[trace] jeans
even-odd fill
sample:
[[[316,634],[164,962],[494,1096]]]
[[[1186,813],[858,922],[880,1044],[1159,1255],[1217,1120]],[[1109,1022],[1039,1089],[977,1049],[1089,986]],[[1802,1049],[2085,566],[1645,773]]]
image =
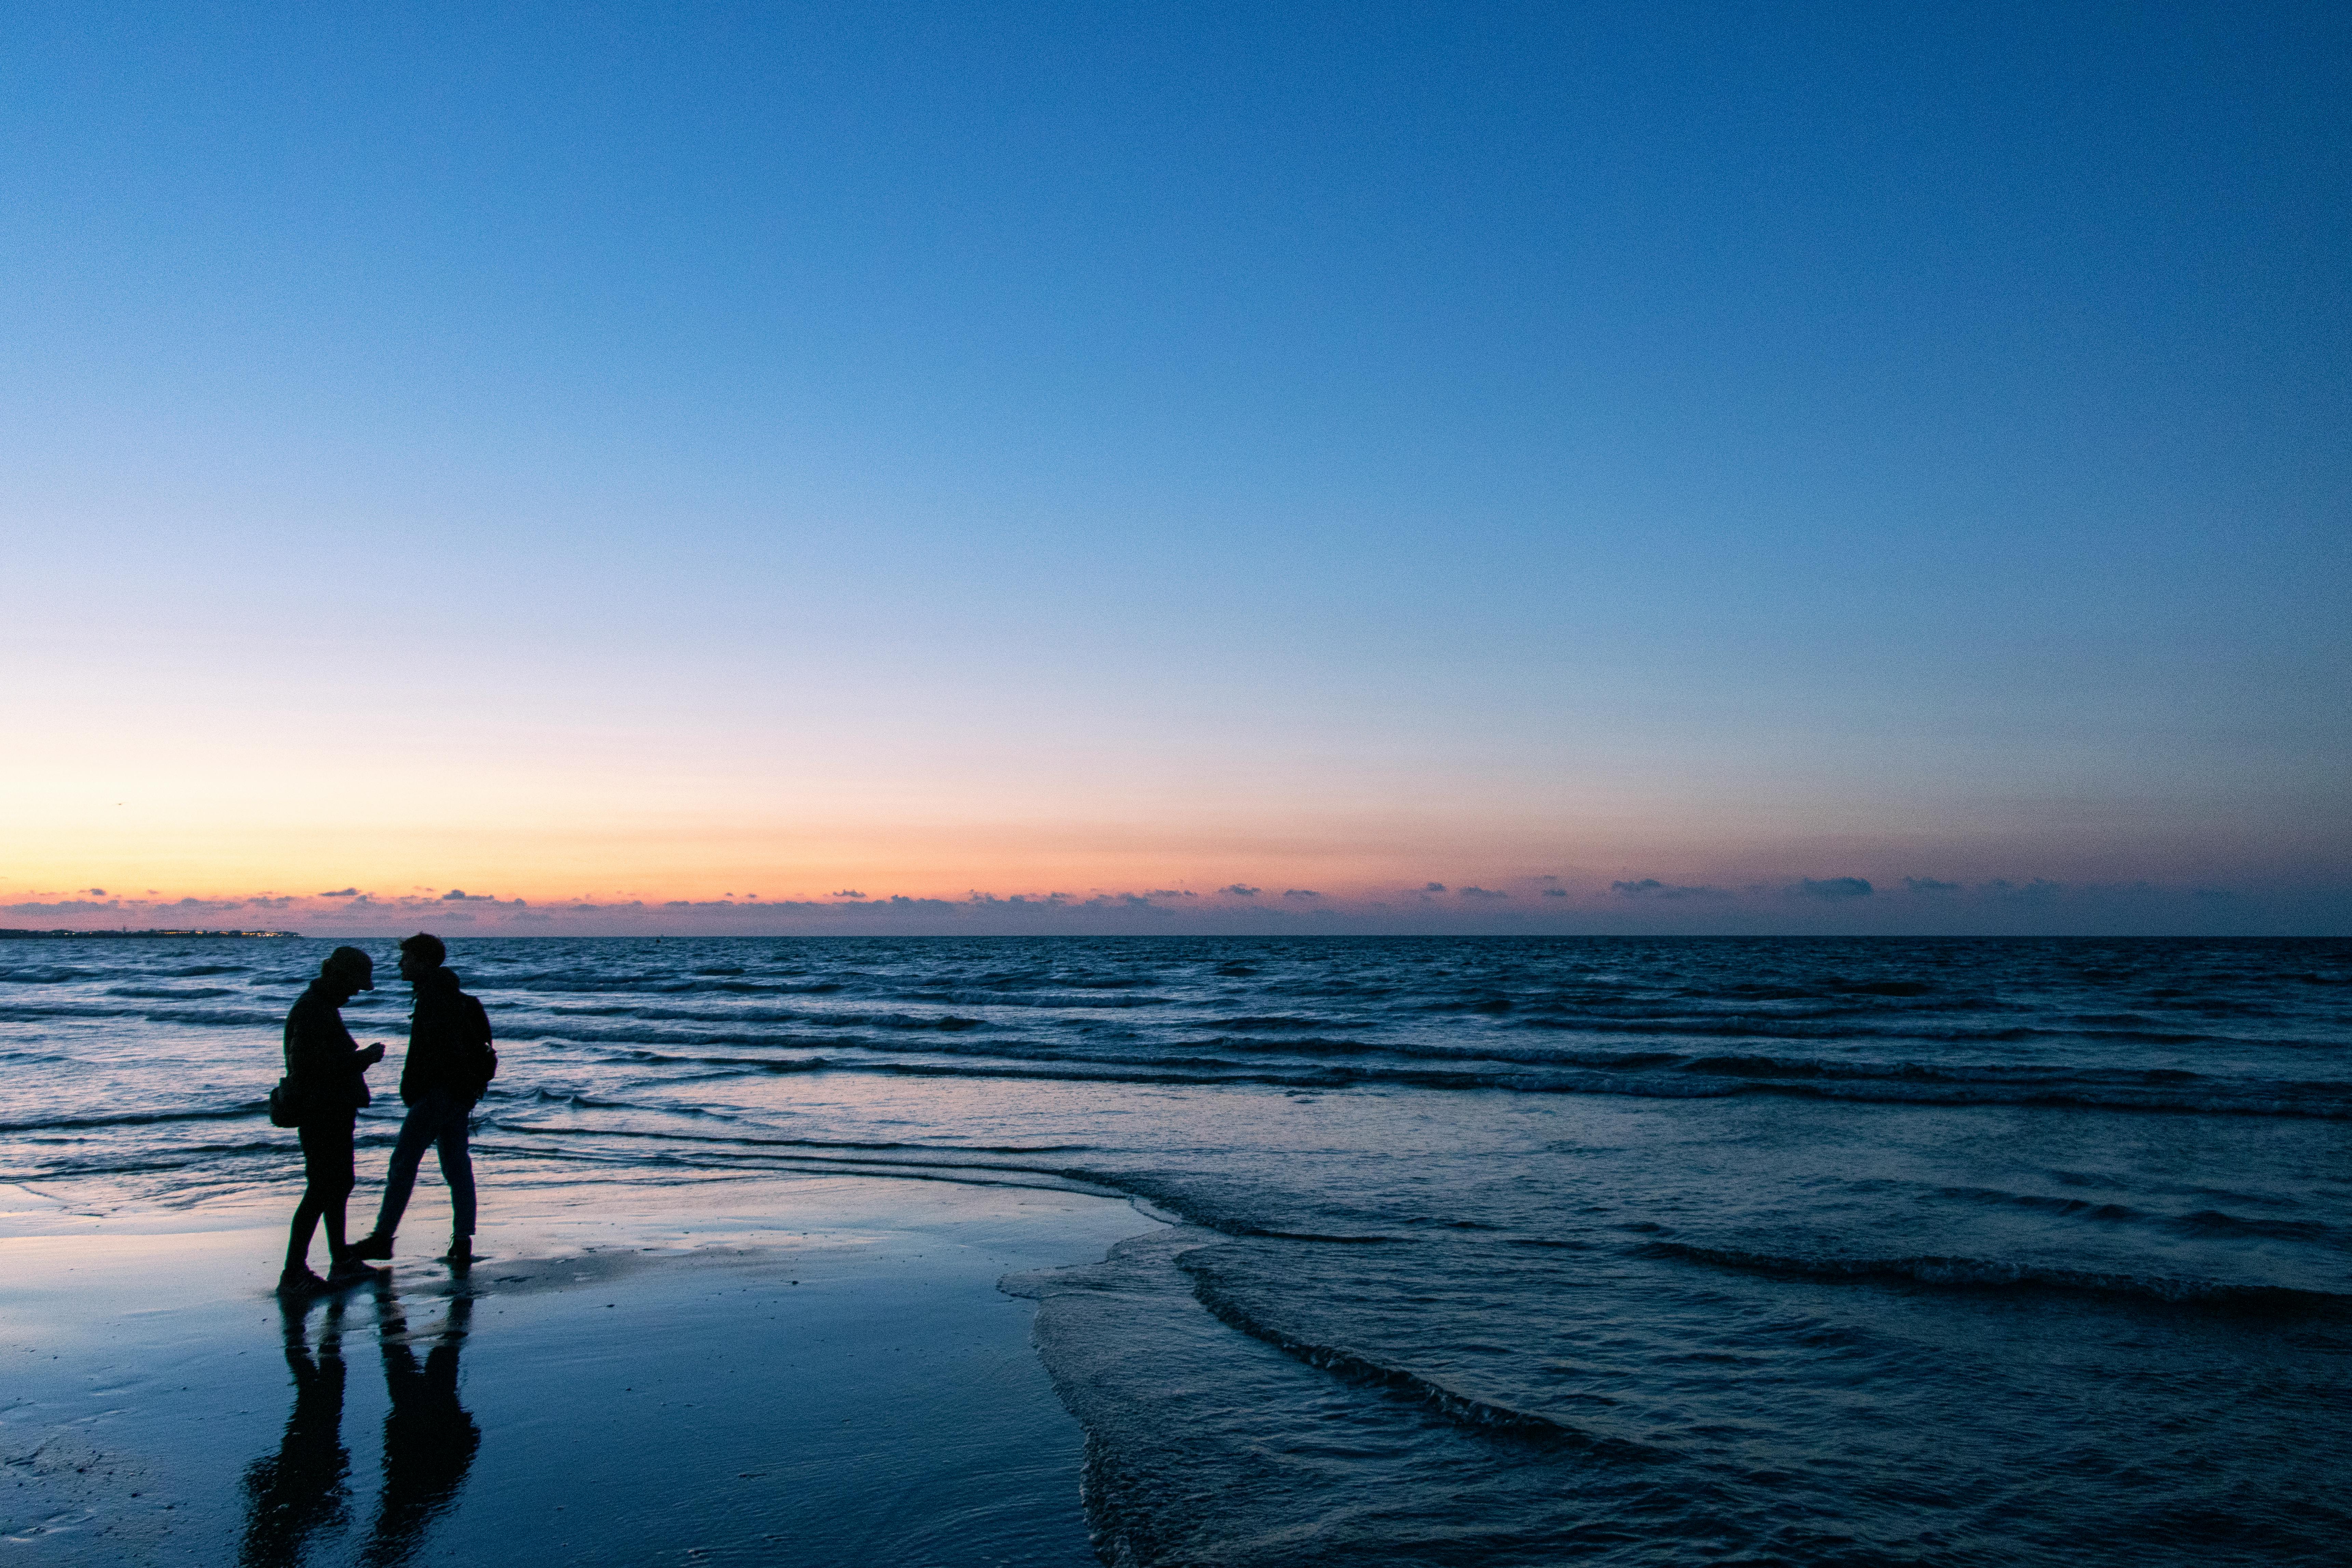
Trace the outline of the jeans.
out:
[[[407,1110],[387,1172],[384,1192],[374,1229],[377,1235],[389,1236],[395,1231],[409,1201],[426,1146],[437,1146],[440,1169],[451,1194],[454,1236],[472,1236],[476,1226],[476,1195],[467,1142],[470,1103],[439,1091],[430,1091]]]

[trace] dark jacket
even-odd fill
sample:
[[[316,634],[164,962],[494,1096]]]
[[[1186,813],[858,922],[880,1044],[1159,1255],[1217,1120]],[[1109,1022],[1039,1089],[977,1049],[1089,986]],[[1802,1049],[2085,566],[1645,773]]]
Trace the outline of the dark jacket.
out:
[[[363,1079],[366,1065],[358,1060],[362,1052],[341,1018],[337,996],[313,981],[289,1011],[284,1028],[284,1062],[305,1118],[343,1115],[369,1104],[372,1098]]]
[[[489,1026],[478,1000],[461,992],[459,976],[446,967],[437,967],[415,982],[415,1004],[409,1044],[399,1085],[403,1101],[412,1106],[436,1091],[469,1105],[480,1097],[495,1069],[495,1057],[489,1053]]]

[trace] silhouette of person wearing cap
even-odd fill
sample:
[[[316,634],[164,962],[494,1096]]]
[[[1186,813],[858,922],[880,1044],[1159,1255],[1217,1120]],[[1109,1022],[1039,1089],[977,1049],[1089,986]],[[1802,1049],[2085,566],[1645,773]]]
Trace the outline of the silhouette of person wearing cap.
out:
[[[278,1288],[282,1294],[304,1294],[373,1273],[345,1246],[346,1204],[355,1182],[353,1128],[357,1110],[371,1102],[363,1074],[385,1054],[383,1043],[360,1048],[343,1022],[339,1009],[359,991],[373,989],[372,960],[360,949],[341,945],[322,961],[320,972],[289,1010],[284,1031],[285,1076],[298,1106],[298,1130],[307,1184],[290,1225],[289,1247]],[[324,1280],[309,1269],[307,1258],[313,1235],[324,1219],[331,1277]]]

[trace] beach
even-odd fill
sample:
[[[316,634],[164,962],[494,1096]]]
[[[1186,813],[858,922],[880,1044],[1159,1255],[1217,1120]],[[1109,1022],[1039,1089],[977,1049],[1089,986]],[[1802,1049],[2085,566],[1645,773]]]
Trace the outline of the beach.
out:
[[[587,1180],[504,1190],[476,1244],[484,1258],[461,1276],[425,1258],[398,1257],[384,1279],[284,1310],[271,1293],[285,1215],[263,1205],[131,1205],[102,1215],[17,1185],[0,1189],[0,1534],[22,1561],[48,1563],[1091,1563],[1078,1490],[1081,1429],[1056,1400],[1030,1341],[1033,1303],[997,1291],[1001,1275],[1090,1261],[1118,1238],[1159,1226],[1125,1202],[1067,1192],[932,1181],[765,1174],[655,1183]],[[410,1244],[429,1250],[440,1193],[427,1177]]]
[[[439,1263],[448,1202],[429,1159],[387,1288],[310,1309],[291,1342],[268,1292],[299,1175],[292,1132],[266,1124],[280,1022],[329,943],[16,942],[0,978],[10,1097],[0,1128],[0,1309],[6,1523],[29,1562],[698,1562],[1108,1563],[1208,1568],[1362,1563],[1675,1565],[1704,1557],[1811,1563],[2260,1563],[2342,1556],[2351,1214],[2352,944],[2297,942],[496,939],[457,943],[451,963],[497,1021],[500,1069],[473,1119],[487,1258],[457,1288]],[[366,1227],[401,1110],[383,1068],[360,1125],[355,1226]],[[359,1039],[398,1038],[408,999],[391,985],[346,1009]]]

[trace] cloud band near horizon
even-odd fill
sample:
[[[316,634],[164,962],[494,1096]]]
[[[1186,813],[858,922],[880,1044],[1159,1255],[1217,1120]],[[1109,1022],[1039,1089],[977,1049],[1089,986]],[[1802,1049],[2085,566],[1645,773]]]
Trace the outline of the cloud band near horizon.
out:
[[[2030,876],[1963,882],[1912,876],[1886,888],[1857,876],[1788,877],[1723,886],[1647,878],[1576,880],[1538,875],[1511,889],[1441,883],[1333,892],[1292,888],[1273,900],[1246,882],[1202,892],[1184,889],[865,896],[852,889],[829,898],[699,897],[511,898],[456,889],[382,894],[354,886],[310,895],[110,896],[97,887],[0,904],[0,917],[36,929],[177,929],[232,920],[301,929],[307,934],[383,934],[422,928],[476,935],[937,933],[998,934],[1055,932],[1111,934],[1515,932],[1529,934],[1691,933],[2341,935],[2352,930],[2352,889],[2077,881]]]

